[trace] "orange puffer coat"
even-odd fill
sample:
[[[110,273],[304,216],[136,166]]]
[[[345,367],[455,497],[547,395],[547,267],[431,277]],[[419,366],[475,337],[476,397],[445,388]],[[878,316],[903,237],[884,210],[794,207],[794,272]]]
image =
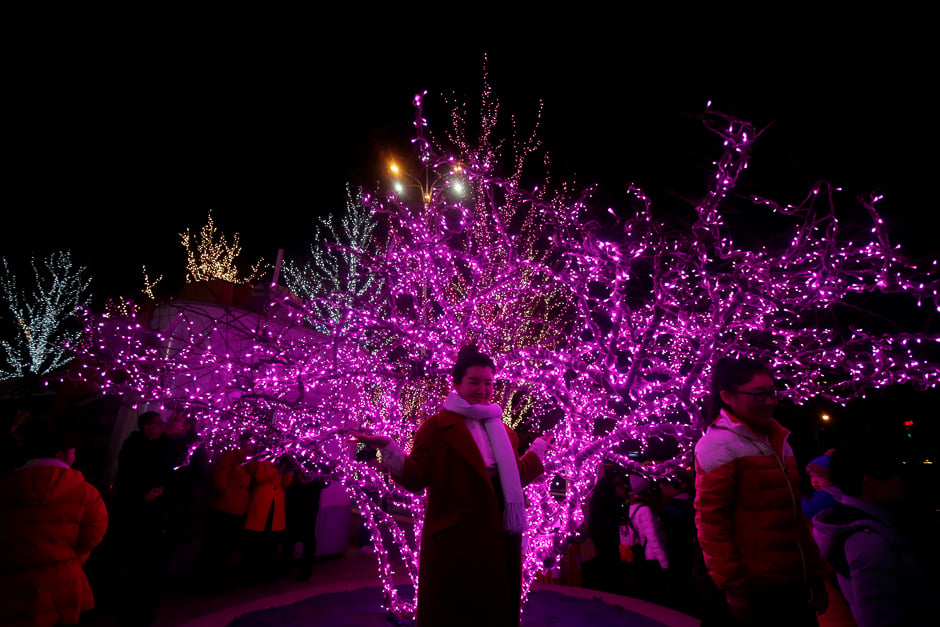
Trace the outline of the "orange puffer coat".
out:
[[[789,432],[774,421],[767,440],[759,437],[746,425],[724,411],[695,446],[696,480],[695,512],[699,539],[709,573],[716,584],[731,597],[785,588],[798,588],[819,583],[823,570],[818,550],[810,535],[809,527],[801,511],[798,468],[792,451],[786,440]]]
[[[286,529],[285,489],[291,484],[293,476],[291,473],[281,473],[270,461],[253,461],[246,465],[246,470],[252,476],[253,484],[245,521],[245,529],[249,531],[265,531],[266,522],[273,506],[272,525],[270,531],[280,531]]]
[[[225,451],[215,463],[211,471],[211,478],[215,492],[212,502],[212,507],[226,513],[244,516],[248,510],[252,477],[250,473],[243,465],[247,456],[243,449]]]
[[[77,623],[81,612],[94,608],[93,594],[82,567],[92,551],[102,540],[108,525],[108,514],[99,492],[85,480],[80,472],[60,465],[29,465],[4,477],[0,482],[0,611],[0,625],[40,626]]]

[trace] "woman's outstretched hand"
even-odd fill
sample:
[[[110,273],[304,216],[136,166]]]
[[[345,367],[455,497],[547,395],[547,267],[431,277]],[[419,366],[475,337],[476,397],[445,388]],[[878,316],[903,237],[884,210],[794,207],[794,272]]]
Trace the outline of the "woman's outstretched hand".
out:
[[[546,450],[552,449],[556,448],[552,445],[554,440],[554,434],[546,434],[538,437],[537,440],[545,441]]]
[[[372,448],[380,449],[389,445],[392,441],[391,437],[385,435],[368,433],[354,430],[349,430],[348,435],[355,441],[359,441]]]

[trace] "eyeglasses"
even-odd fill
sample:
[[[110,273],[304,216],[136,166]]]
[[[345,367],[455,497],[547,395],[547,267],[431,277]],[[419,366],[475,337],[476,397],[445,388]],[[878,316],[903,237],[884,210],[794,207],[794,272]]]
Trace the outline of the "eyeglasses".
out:
[[[755,392],[751,392],[740,390],[731,390],[733,392],[752,396],[755,402],[765,402],[768,400],[777,398],[779,392],[777,388],[770,388],[772,389]]]

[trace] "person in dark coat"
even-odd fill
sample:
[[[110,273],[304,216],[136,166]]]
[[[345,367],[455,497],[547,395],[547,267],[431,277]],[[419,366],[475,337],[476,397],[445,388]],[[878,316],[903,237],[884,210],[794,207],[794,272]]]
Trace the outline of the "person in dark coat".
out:
[[[119,607],[119,621],[121,625],[144,627],[152,623],[162,595],[163,577],[167,567],[168,548],[165,537],[165,510],[163,496],[167,476],[165,440],[160,439],[166,426],[158,412],[146,412],[138,418],[139,431],[132,433],[125,442],[120,453],[114,494],[115,531],[119,565],[118,571],[120,592]]]
[[[813,521],[813,534],[823,554],[836,569],[838,584],[859,627],[882,625],[937,625],[940,619],[932,593],[936,588],[935,576],[922,560],[927,548],[926,542],[921,542],[905,512],[909,499],[905,467],[888,453],[867,445],[847,445],[836,450],[831,457],[830,474],[835,485],[843,492],[840,503],[817,514]]]
[[[118,469],[114,485],[114,497],[116,524],[129,529],[137,527],[145,522],[154,523],[158,517],[158,506],[156,502],[163,493],[165,476],[165,443],[161,439],[166,424],[157,412],[145,412],[138,417],[138,431],[132,432],[123,445],[118,458]]]
[[[208,460],[206,451],[195,429],[195,419],[175,413],[167,422],[166,429],[161,437],[163,450],[162,469],[161,473],[164,477],[163,509],[166,520],[166,530],[172,541],[181,544],[199,532],[208,471]]]
[[[367,445],[382,448],[383,458],[393,477],[409,490],[429,489],[420,552],[417,627],[458,626],[518,627],[520,616],[521,584],[521,540],[526,524],[522,487],[544,472],[541,459],[550,441],[540,437],[523,457],[518,456],[518,437],[502,421],[502,408],[491,403],[495,365],[491,359],[470,346],[461,351],[453,370],[454,391],[445,400],[443,410],[427,419],[417,431],[410,455],[406,455],[388,436],[353,432],[353,436]]]
[[[624,512],[624,503],[628,495],[625,483],[625,476],[619,469],[606,472],[597,482],[592,493],[589,505],[588,528],[590,537],[596,552],[596,557],[584,564],[584,587],[620,594],[625,592],[622,580],[620,548],[620,527]]]
[[[302,555],[299,570],[296,576],[296,581],[305,581],[311,577],[317,549],[316,528],[322,490],[329,485],[323,475],[306,475],[301,468],[293,469],[294,480],[287,492],[286,511],[286,525],[280,557],[280,572],[284,575],[289,574],[296,546],[299,542],[302,547]]]
[[[662,483],[661,490],[665,505],[660,515],[663,531],[666,536],[666,544],[670,566],[668,573],[669,585],[671,590],[670,606],[687,614],[694,612],[695,594],[695,584],[693,578],[693,568],[695,549],[694,539],[696,532],[694,518],[693,497],[691,490],[692,479],[680,474],[671,481]]]

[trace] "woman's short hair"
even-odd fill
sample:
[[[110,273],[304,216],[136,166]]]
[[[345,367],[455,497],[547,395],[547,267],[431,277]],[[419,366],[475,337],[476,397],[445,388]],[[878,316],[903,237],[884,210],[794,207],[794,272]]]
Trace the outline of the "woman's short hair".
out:
[[[773,377],[773,373],[767,365],[758,360],[747,358],[737,358],[725,357],[717,361],[712,372],[710,391],[711,395],[709,401],[707,417],[709,422],[717,417],[722,409],[730,410],[729,406],[721,399],[720,392],[734,390],[750,381],[755,375],[763,373]]]
[[[479,352],[478,347],[474,345],[467,345],[460,350],[457,359],[452,371],[454,384],[459,384],[465,376],[467,370],[473,366],[477,366],[490,367],[495,373],[496,369],[494,362],[488,355]]]

